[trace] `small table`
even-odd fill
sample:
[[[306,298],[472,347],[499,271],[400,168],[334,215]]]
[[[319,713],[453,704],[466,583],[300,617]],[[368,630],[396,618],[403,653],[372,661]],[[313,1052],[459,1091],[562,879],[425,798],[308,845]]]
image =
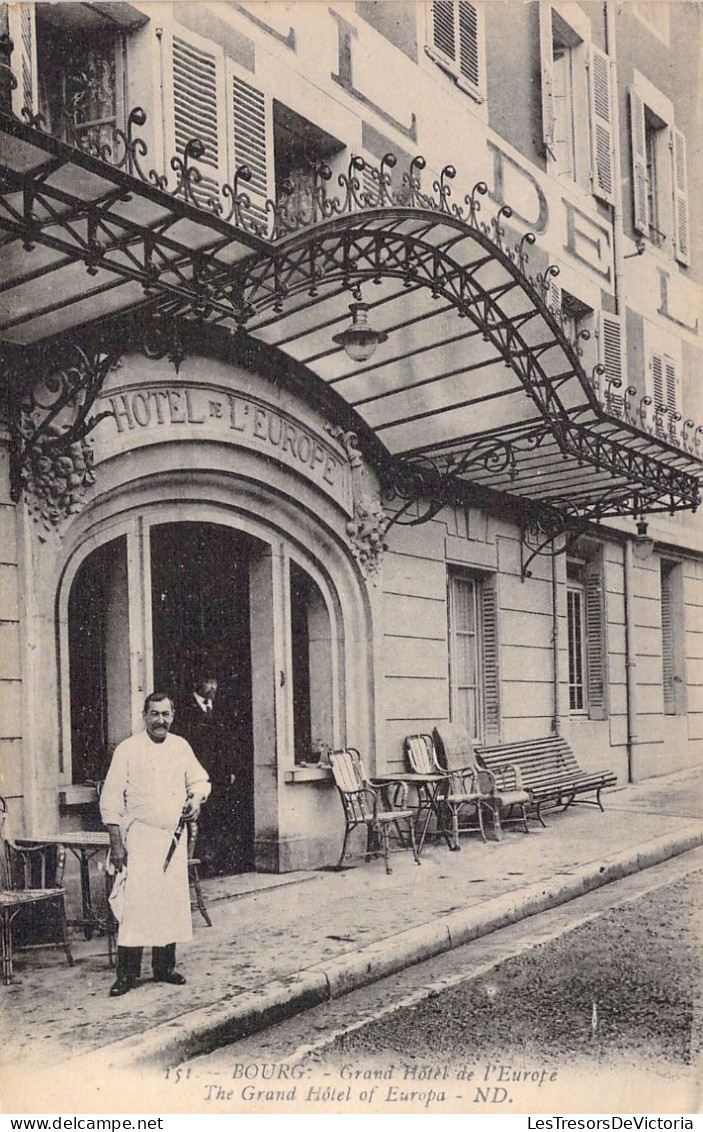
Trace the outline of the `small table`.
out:
[[[82,904],[82,918],[68,921],[69,925],[83,927],[85,939],[91,939],[95,928],[109,934],[108,922],[96,916],[92,907],[89,871],[89,862],[97,854],[110,847],[110,839],[107,831],[75,831],[58,834],[51,834],[39,837],[18,839],[18,846],[31,847],[35,845],[56,845],[59,849],[59,864],[57,876],[57,885],[62,885],[63,864],[61,858],[61,849],[70,850],[79,861]]]
[[[374,776],[372,784],[377,783],[387,786],[395,782],[415,787],[417,791],[418,800],[416,824],[420,830],[418,845],[418,856],[421,852],[426,838],[430,817],[434,814],[437,821],[437,826],[451,850],[452,844],[441,816],[439,804],[441,802],[443,787],[446,788],[448,781],[448,774],[425,774],[408,772]],[[421,820],[424,811],[424,824]]]

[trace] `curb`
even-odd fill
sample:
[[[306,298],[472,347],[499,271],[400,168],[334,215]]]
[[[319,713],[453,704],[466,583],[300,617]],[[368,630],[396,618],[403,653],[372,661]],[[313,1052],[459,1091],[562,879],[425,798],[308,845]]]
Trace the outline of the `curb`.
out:
[[[95,1059],[102,1071],[150,1064],[176,1064],[259,1032],[296,1014],[339,997],[417,963],[459,947],[499,929],[572,900],[598,888],[654,866],[703,845],[703,826],[697,823],[674,834],[668,834],[595,861],[566,878],[561,876],[539,881],[517,891],[412,928],[304,970],[288,978],[267,983],[260,990],[225,998],[152,1028],[140,1036],[126,1038],[80,1057],[83,1066]]]

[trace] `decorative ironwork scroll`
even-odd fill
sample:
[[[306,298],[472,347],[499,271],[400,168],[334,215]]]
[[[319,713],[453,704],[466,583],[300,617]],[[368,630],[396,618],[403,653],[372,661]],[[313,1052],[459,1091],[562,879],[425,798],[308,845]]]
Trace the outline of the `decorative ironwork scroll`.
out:
[[[81,509],[87,488],[94,482],[92,452],[89,435],[100,420],[112,415],[111,411],[93,412],[95,402],[111,369],[119,362],[119,351],[113,347],[102,349],[84,346],[74,342],[55,351],[45,349],[37,351],[30,360],[23,360],[21,375],[14,373],[15,387],[20,387],[16,377],[32,374],[31,388],[22,398],[14,402],[11,425],[11,496],[16,501],[24,488],[29,511],[44,532],[57,529],[64,520]],[[5,358],[3,367],[9,377],[12,367]]]

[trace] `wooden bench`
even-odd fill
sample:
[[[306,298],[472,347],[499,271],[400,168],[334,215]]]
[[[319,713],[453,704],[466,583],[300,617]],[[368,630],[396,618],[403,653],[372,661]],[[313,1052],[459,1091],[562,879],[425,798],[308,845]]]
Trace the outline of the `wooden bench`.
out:
[[[617,783],[617,775],[609,770],[585,771],[580,767],[572,750],[564,738],[559,736],[551,736],[546,738],[520,741],[492,746],[476,746],[475,751],[478,761],[495,773],[503,764],[511,764],[520,769],[523,787],[530,791],[538,819],[544,827],[541,811],[543,805],[562,805],[564,809],[575,803],[598,805],[602,811],[601,791]],[[596,794],[595,799],[581,796],[592,793]]]

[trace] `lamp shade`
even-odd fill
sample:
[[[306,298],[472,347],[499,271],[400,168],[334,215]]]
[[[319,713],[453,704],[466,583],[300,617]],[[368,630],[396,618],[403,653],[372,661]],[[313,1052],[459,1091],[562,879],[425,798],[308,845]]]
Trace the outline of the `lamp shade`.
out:
[[[654,549],[654,540],[648,536],[648,526],[646,520],[639,520],[637,523],[637,532],[634,542],[634,554],[638,561],[644,562],[650,558]]]
[[[333,341],[343,347],[348,356],[355,361],[365,361],[372,356],[378,344],[387,340],[388,336],[385,332],[376,330],[368,323],[368,315],[369,305],[362,302],[350,303],[350,311],[352,318],[352,325],[338,334],[333,336]]]

